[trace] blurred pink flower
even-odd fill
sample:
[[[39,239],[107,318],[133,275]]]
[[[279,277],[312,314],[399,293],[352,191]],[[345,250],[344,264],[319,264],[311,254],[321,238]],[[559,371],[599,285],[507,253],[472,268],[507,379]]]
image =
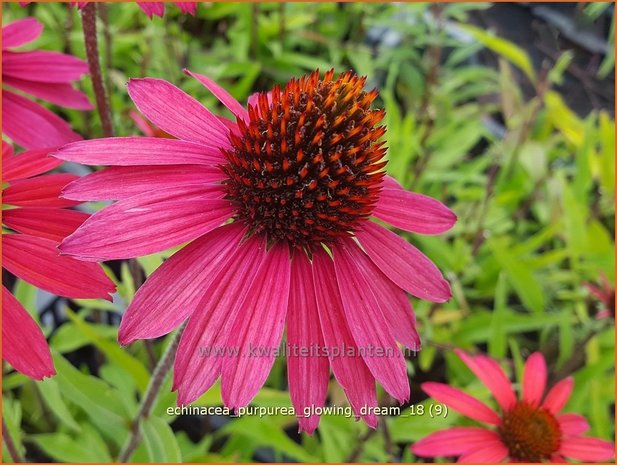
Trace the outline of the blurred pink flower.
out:
[[[3,189],[3,205],[13,207],[3,210],[2,259],[3,267],[17,277],[49,292],[68,297],[82,298],[109,297],[109,292],[114,292],[114,286],[98,265],[60,256],[57,249],[59,242],[73,231],[88,217],[87,213],[66,209],[78,203],[57,197],[63,186],[78,177],[70,174],[53,174],[38,176],[58,166],[62,161],[47,156],[50,149],[30,151],[15,155],[9,143],[2,141],[2,180],[9,185]],[[2,338],[3,358],[17,370],[35,379],[53,375],[54,371],[49,349],[41,331],[15,297],[3,286]],[[16,233],[5,233],[11,229]]]
[[[596,315],[596,319],[611,318],[615,319],[615,287],[609,280],[606,275],[602,275],[600,279],[600,283],[598,284],[584,283],[590,293],[603,305]]]
[[[457,389],[441,383],[429,382],[423,384],[422,389],[434,399],[476,421],[490,425],[490,427],[456,427],[433,433],[413,445],[411,449],[414,454],[425,457],[459,456],[458,462],[469,463],[500,463],[504,461],[525,462],[564,462],[566,458],[587,462],[612,460],[614,453],[614,445],[608,441],[582,436],[590,427],[583,416],[572,413],[560,413],[570,398],[574,380],[570,377],[556,383],[545,396],[547,370],[544,356],[540,353],[531,354],[525,365],[522,383],[522,396],[518,399],[506,375],[496,361],[486,356],[471,356],[458,349],[457,354],[477,377],[488,387],[499,405],[501,414],[480,401]]]
[[[165,6],[164,2],[137,2],[140,8],[151,18],[155,15],[160,17],[164,16]],[[197,7],[198,3],[194,2],[174,2],[177,7],[184,13],[188,13],[192,15],[196,15]]]
[[[9,50],[21,46],[38,38],[44,28],[36,19],[28,17],[2,27],[2,101],[3,109],[2,118],[3,132],[18,145],[27,148],[58,146],[81,138],[72,130],[68,123],[44,107],[7,88],[11,88],[66,108],[85,110],[93,108],[84,93],[73,88],[71,84],[89,71],[86,62],[69,55],[50,51],[33,51],[17,52]]]
[[[248,110],[207,77],[187,71],[207,88],[236,116],[236,122],[214,115],[199,102],[165,80],[148,78],[129,80],[128,91],[137,108],[157,127],[178,139],[135,137],[102,139],[67,144],[55,156],[90,165],[113,165],[66,186],[64,197],[79,200],[111,199],[119,201],[95,214],[61,244],[61,251],[84,260],[116,259],[147,255],[190,242],[155,271],[139,290],[124,316],[119,333],[120,344],[165,335],[189,318],[176,355],[174,381],[181,405],[194,401],[221,376],[223,402],[232,409],[248,405],[267,379],[287,321],[287,345],[305,349],[288,354],[288,377],[292,402],[299,413],[309,406],[324,406],[330,366],[357,415],[375,427],[376,416],[360,409],[377,405],[375,379],[401,403],[410,397],[406,363],[395,341],[417,351],[420,344],[413,311],[405,292],[439,303],[450,299],[450,288],[435,265],[414,246],[384,227],[368,219],[371,215],[402,229],[424,234],[440,234],[454,226],[457,217],[437,200],[407,191],[385,173],[382,110],[369,109],[378,92],[362,90],[365,80],[347,72],[336,79],[332,70],[321,80],[318,72],[289,82],[285,88],[251,97]],[[300,428],[312,433],[320,417],[300,418]],[[317,345],[322,350],[311,356],[305,351]],[[349,349],[337,357],[332,352],[342,347]],[[370,346],[382,353],[370,355]],[[262,351],[251,356],[250,347]]]

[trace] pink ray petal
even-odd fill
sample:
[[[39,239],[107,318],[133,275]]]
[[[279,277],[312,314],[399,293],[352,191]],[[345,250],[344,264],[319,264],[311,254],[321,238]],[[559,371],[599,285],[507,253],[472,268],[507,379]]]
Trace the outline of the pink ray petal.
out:
[[[153,273],[139,289],[124,315],[119,330],[118,339],[121,345],[128,345],[138,339],[148,339],[160,337],[168,333],[178,326],[198,309],[201,301],[220,269],[227,263],[233,249],[238,247],[243,234],[243,228],[235,223],[216,229],[195,240],[168,259]]]
[[[57,173],[14,181],[3,191],[3,203],[18,206],[24,206],[54,208],[59,208],[77,205],[75,201],[59,198],[60,192],[65,186],[79,177],[75,175],[62,173]]]
[[[461,455],[488,445],[498,447],[501,443],[499,436],[496,432],[477,427],[455,427],[433,433],[412,445],[411,450],[415,455],[426,457],[437,457]]]
[[[226,345],[236,318],[242,317],[244,301],[265,257],[265,245],[262,239],[253,236],[235,250],[227,262],[228,266],[223,267],[212,281],[212,285],[205,291],[206,296],[199,305],[201,309],[192,315],[182,336],[176,357],[174,371],[174,389],[178,389],[178,404],[183,405],[191,403],[204,392],[209,389],[221,373],[223,361],[228,357],[239,357]]]
[[[94,108],[90,102],[86,94],[73,88],[70,84],[50,83],[44,83],[20,79],[9,76],[3,76],[3,83],[13,87],[33,96],[66,108],[71,108],[81,110],[90,110]]]
[[[508,457],[508,448],[500,442],[496,443],[492,443],[488,446],[479,448],[473,451],[471,451],[459,457],[457,463],[487,464],[495,464],[501,462]]]
[[[584,462],[605,462],[613,459],[615,454],[615,445],[611,442],[596,438],[584,437],[569,437],[562,440],[560,448],[558,452],[562,455],[571,459],[578,460]]]
[[[59,256],[56,242],[48,239],[21,234],[2,234],[2,249],[3,267],[16,276],[46,291],[71,298],[104,298],[111,301],[110,293],[115,292],[115,286],[105,274],[98,264],[81,262],[68,257]]]
[[[69,83],[80,79],[84,74],[88,73],[88,64],[84,61],[73,56],[51,51],[39,51],[17,52],[2,51],[2,70],[3,76],[44,83]]]
[[[37,20],[31,17],[27,17],[8,24],[2,28],[2,50],[18,47],[27,43],[35,40],[39,37],[43,30],[43,25]]]
[[[313,256],[313,277],[320,323],[324,340],[324,347],[327,351],[332,371],[337,381],[344,390],[354,412],[357,416],[362,418],[372,429],[377,427],[377,419],[374,413],[366,411],[364,415],[362,409],[373,408],[377,405],[377,400],[374,379],[365,362],[360,355],[345,318],[343,305],[336,281],[336,273],[331,258],[321,249],[315,252]],[[347,353],[348,348],[354,352],[351,354]]]
[[[180,140],[151,137],[118,137],[114,138],[95,139],[77,142],[66,145],[51,155],[63,160],[72,161],[88,165],[136,166],[143,165],[168,165],[189,164],[216,165],[224,162],[224,158],[219,149],[200,144]]]
[[[503,411],[510,409],[515,404],[517,399],[510,382],[508,378],[497,362],[488,357],[482,356],[471,356],[459,349],[454,351],[476,376],[484,383],[494,396]]]
[[[136,257],[158,252],[194,239],[218,227],[231,217],[235,211],[229,201],[220,199],[220,185],[197,186],[193,185],[160,189],[155,192],[149,192],[124,199],[95,213],[74,233],[63,241],[59,248],[62,253],[75,256],[87,261],[97,261]]]
[[[49,152],[55,149],[48,149],[32,150],[15,155],[7,156],[3,159],[2,170],[2,178],[3,182],[9,182],[34,176],[47,172],[59,166],[63,161],[48,156]],[[11,147],[7,143],[6,146]]]
[[[544,357],[540,352],[534,352],[527,360],[525,364],[522,385],[522,397],[524,401],[534,406],[538,406],[542,399],[546,387],[547,375],[547,369]]]
[[[363,257],[359,254],[364,254],[351,239],[343,239],[332,247],[337,281],[347,322],[356,343],[360,349],[367,352],[363,357],[367,366],[377,381],[381,383],[386,391],[402,403],[409,399],[410,389],[405,360],[393,337],[380,309],[380,304],[372,290],[372,285],[357,268],[362,266]],[[371,348],[379,349],[383,355],[370,352]]]
[[[248,113],[246,109],[232,96],[222,87],[208,77],[191,71],[187,69],[184,69],[185,74],[189,75],[198,80],[202,84],[224,104],[235,116],[246,121],[248,118]]]
[[[460,390],[441,383],[429,382],[422,383],[422,388],[429,396],[468,417],[477,421],[497,425],[501,424],[501,420],[495,411],[480,401]]]
[[[73,132],[69,124],[47,109],[29,99],[3,89],[2,94],[2,130],[12,141],[21,146],[28,149],[55,146],[59,146],[80,139],[79,135]]]
[[[128,80],[128,91],[131,98],[141,113],[149,119],[155,126],[177,138],[193,142],[208,144],[213,147],[228,148],[230,144],[227,135],[229,131],[214,115],[195,99],[165,80],[150,78]],[[174,105],[169,104],[174,101]]]
[[[165,9],[163,2],[137,2],[138,6],[151,18],[155,15],[161,17],[163,17]]]
[[[430,235],[443,233],[452,228],[456,222],[457,218],[455,214],[443,204],[434,198],[405,190],[399,183],[390,176],[386,176],[378,201],[373,212],[374,216],[394,226],[411,232]]]
[[[37,39],[43,31],[43,25],[34,18],[23,18],[6,25],[2,29],[2,50],[18,47]]]
[[[7,160],[13,156],[14,152],[12,145],[7,142],[3,140],[2,141],[2,149],[3,175],[3,177],[6,170],[6,166],[5,164]]]
[[[192,15],[196,15],[198,3],[196,2],[175,2],[175,4],[183,13],[187,13]]]
[[[450,286],[434,263],[404,239],[383,227],[367,220],[363,225],[361,230],[355,232],[357,238],[372,260],[388,278],[392,280],[395,284],[416,297],[435,302],[444,302],[450,299],[451,295]]]
[[[41,208],[22,208],[3,210],[3,224],[8,227],[21,233],[46,238],[54,241],[58,243],[77,229],[89,216],[88,214],[80,211],[63,209]]]
[[[587,432],[590,428],[589,424],[584,416],[577,414],[571,413],[567,413],[559,416],[557,418],[562,434],[566,436],[574,436],[581,435]]]
[[[571,376],[556,383],[546,396],[542,405],[545,408],[552,413],[555,414],[559,413],[567,403],[571,395],[574,383]]]
[[[290,352],[287,357],[287,369],[289,390],[292,403],[298,415],[302,415],[306,408],[317,407],[322,407],[325,403],[329,378],[329,368],[328,359],[322,354],[314,354],[310,352],[311,348],[324,346],[323,338],[320,325],[312,273],[312,267],[304,252],[296,252],[292,261],[292,265],[289,304],[287,319],[287,342]],[[298,418],[300,430],[312,435],[319,422],[319,415],[312,415],[308,418],[302,417]]]
[[[280,347],[288,305],[291,268],[288,244],[278,243],[268,250],[242,305],[241,313],[234,323],[227,342],[227,346],[238,350],[240,357],[228,357],[223,362],[221,387],[222,397],[226,406],[235,409],[246,406],[254,397],[264,384],[275,361],[275,350]],[[252,355],[251,350],[255,351]]]
[[[361,272],[363,272],[367,280],[371,285],[389,328],[391,333],[395,339],[413,351],[419,351],[421,348],[421,341],[416,329],[416,317],[410,301],[405,292],[384,275],[374,263],[363,254],[358,257],[362,260]]]
[[[53,376],[56,372],[54,368],[52,359],[48,344],[41,330],[35,322],[17,300],[6,288],[2,285],[2,356],[14,369],[36,380],[41,380],[46,377]]]
[[[224,178],[224,174],[219,168],[206,165],[168,165],[164,166],[112,166],[80,178],[66,186],[62,192],[62,198],[84,201],[97,200],[118,200],[151,191],[155,191],[170,186],[184,186],[200,184],[207,184],[219,182]],[[222,188],[221,198],[224,194]]]

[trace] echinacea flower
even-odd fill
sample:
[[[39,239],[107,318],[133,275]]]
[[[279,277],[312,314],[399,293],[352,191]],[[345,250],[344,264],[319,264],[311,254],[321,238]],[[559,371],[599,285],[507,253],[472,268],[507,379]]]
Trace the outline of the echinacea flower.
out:
[[[582,436],[590,427],[583,416],[573,413],[560,413],[568,401],[573,388],[573,379],[569,377],[558,382],[545,395],[547,376],[547,369],[544,357],[539,351],[531,355],[525,363],[521,396],[517,397],[506,375],[496,361],[486,356],[471,356],[458,349],[457,354],[475,375],[484,383],[494,396],[500,408],[499,413],[480,401],[460,390],[444,384],[431,382],[423,383],[422,388],[429,396],[468,417],[490,426],[472,427],[456,427],[433,433],[412,445],[412,452],[418,456],[427,457],[459,456],[458,462],[474,463],[529,462],[564,462],[568,458],[585,462],[611,460],[614,455],[614,445],[608,441]]]
[[[62,164],[60,160],[48,157],[49,150],[34,150],[15,155],[10,145],[2,141],[2,180],[9,185],[3,189],[3,209],[2,254],[3,268],[19,278],[49,292],[63,296],[79,298],[109,298],[109,292],[114,292],[114,285],[98,265],[59,255],[57,248],[61,240],[72,232],[89,216],[85,213],[65,208],[78,204],[76,202],[59,198],[60,189],[78,177],[61,173],[38,176]],[[43,334],[34,321],[13,295],[3,285],[2,292],[2,340],[3,358],[17,370],[37,380],[55,374],[50,352]]]
[[[615,287],[603,273],[600,279],[600,283],[596,284],[584,283],[589,292],[603,305],[596,315],[596,319],[615,318]]]
[[[151,18],[155,15],[161,17],[164,15],[165,7],[165,2],[137,2],[140,8]],[[197,2],[174,2],[177,7],[184,13],[188,13],[195,16],[197,9]]]
[[[194,401],[221,376],[222,399],[230,409],[247,405],[267,380],[287,321],[288,375],[291,399],[300,416],[305,408],[324,406],[330,367],[357,415],[374,427],[377,419],[370,409],[376,406],[375,379],[399,402],[409,398],[409,383],[405,362],[396,340],[415,351],[421,345],[415,327],[415,317],[406,293],[439,303],[450,299],[450,288],[435,265],[417,249],[390,230],[370,220],[372,216],[397,227],[422,234],[439,234],[451,228],[457,217],[437,200],[407,191],[384,172],[384,126],[378,126],[385,112],[369,108],[379,94],[362,90],[365,80],[348,71],[335,79],[332,69],[321,80],[318,71],[251,98],[247,109],[207,77],[187,71],[215,95],[237,117],[235,122],[214,115],[196,100],[163,79],[130,79],[127,90],[139,110],[156,126],[179,140],[141,137],[99,139],[67,144],[55,156],[87,165],[114,165],[75,181],[64,190],[64,197],[81,200],[112,199],[118,202],[96,213],[61,244],[61,251],[84,260],[118,259],[146,255],[190,242],[154,272],[136,294],[121,323],[118,339],[122,345],[167,334],[188,318],[175,360],[174,383],[180,405]],[[300,428],[312,433],[320,417],[300,418]]]
[[[72,83],[78,80],[89,71],[87,63],[75,57],[61,53],[41,50],[17,52],[12,50],[37,39],[43,30],[43,25],[34,18],[29,17],[8,24],[2,28],[2,104],[3,108],[2,119],[3,132],[17,144],[27,149],[62,145],[68,142],[80,139],[67,122],[39,104],[10,89],[18,91],[66,108],[89,110],[92,106],[84,93],[73,88]]]

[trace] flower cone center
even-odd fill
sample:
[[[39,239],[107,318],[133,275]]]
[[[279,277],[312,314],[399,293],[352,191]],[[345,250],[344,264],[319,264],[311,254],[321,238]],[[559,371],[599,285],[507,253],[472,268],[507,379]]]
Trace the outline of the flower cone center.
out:
[[[228,163],[222,167],[228,177],[226,183],[227,195],[237,206],[236,218],[246,223],[251,234],[263,234],[271,241],[285,240],[295,247],[311,248],[313,244],[334,242],[337,237],[350,234],[361,220],[368,218],[377,200],[383,176],[385,148],[379,140],[385,132],[385,127],[377,125],[384,116],[383,110],[371,110],[370,105],[378,95],[376,91],[362,91],[365,79],[348,72],[333,80],[333,71],[329,71],[320,81],[318,72],[290,81],[282,90],[276,86],[270,95],[260,94],[256,106],[248,105],[249,120],[245,122],[238,118],[239,134],[229,134],[232,148],[225,153]]]
[[[545,409],[532,406],[524,402],[518,402],[514,407],[505,413],[499,431],[502,440],[509,450],[509,454],[512,459],[525,462],[538,462],[549,459],[559,449],[561,433],[557,420],[550,412]]]

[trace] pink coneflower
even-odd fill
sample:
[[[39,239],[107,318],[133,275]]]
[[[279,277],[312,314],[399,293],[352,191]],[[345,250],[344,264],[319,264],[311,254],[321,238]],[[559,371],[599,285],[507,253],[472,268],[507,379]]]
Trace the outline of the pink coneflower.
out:
[[[151,18],[155,15],[161,17],[164,15],[165,10],[165,6],[164,2],[137,2],[140,8]],[[196,14],[198,4],[195,2],[174,2],[177,7],[184,13],[188,13],[192,15]]]
[[[114,291],[114,286],[98,265],[60,256],[57,249],[59,242],[77,228],[89,215],[65,208],[77,204],[72,201],[59,198],[60,189],[78,177],[70,174],[53,174],[38,176],[58,166],[62,161],[47,157],[49,150],[35,150],[15,155],[11,146],[2,141],[2,180],[9,185],[3,189],[3,217],[2,252],[3,268],[20,278],[44,290],[63,296],[81,298],[109,297],[109,292]],[[55,374],[48,346],[40,329],[13,295],[3,286],[2,302],[3,306],[2,336],[3,358],[17,370],[35,379]]]
[[[614,444],[597,438],[581,437],[589,428],[584,416],[572,413],[560,413],[570,397],[574,382],[570,377],[556,383],[545,396],[547,370],[544,356],[540,353],[531,354],[525,365],[522,383],[522,394],[518,400],[506,375],[496,361],[486,356],[471,356],[458,349],[457,354],[477,377],[489,388],[500,408],[500,413],[462,391],[444,384],[431,382],[424,383],[421,388],[434,399],[476,421],[490,425],[489,427],[456,427],[434,433],[412,445],[412,453],[425,457],[459,456],[458,462],[473,463],[499,463],[504,461],[527,462],[564,462],[566,457],[585,462],[610,460],[614,455]]]
[[[175,360],[174,383],[181,405],[194,401],[221,376],[223,403],[234,409],[248,404],[267,379],[287,321],[288,373],[291,398],[297,411],[324,404],[329,376],[328,363],[354,409],[370,426],[376,426],[376,417],[362,408],[376,406],[375,379],[399,402],[409,398],[409,385],[405,361],[395,341],[413,349],[420,348],[413,311],[405,292],[438,303],[450,299],[450,288],[435,265],[410,243],[369,218],[375,217],[402,229],[425,234],[438,234],[451,229],[457,218],[446,206],[431,198],[406,191],[384,172],[383,111],[369,109],[378,91],[364,92],[365,79],[348,72],[335,79],[333,70],[320,79],[318,71],[253,98],[246,109],[209,78],[187,71],[209,89],[236,117],[236,123],[216,116],[191,97],[163,79],[131,79],[128,92],[139,110],[159,128],[180,140],[140,137],[112,138],[68,144],[56,156],[90,165],[115,165],[70,184],[63,193],[68,199],[114,199],[119,201],[95,214],[61,244],[61,251],[87,261],[146,255],[191,241],[153,273],[136,295],[123,318],[118,337],[121,344],[164,335],[189,318]],[[301,428],[312,433],[320,418],[300,419]],[[322,351],[306,356],[308,348],[318,346]],[[335,348],[348,348],[341,356],[334,356]],[[251,347],[262,352],[251,356]]]
[[[85,62],[70,55],[49,51],[33,51],[17,52],[9,50],[38,39],[44,27],[36,19],[28,17],[9,24],[2,28],[2,101],[3,109],[2,118],[3,132],[18,145],[28,148],[59,146],[68,142],[80,139],[79,135],[72,131],[68,123],[47,109],[20,94],[6,89],[11,88],[63,107],[84,110],[92,109],[92,106],[84,93],[73,88],[72,84],[88,72],[88,66]]]
[[[600,279],[600,283],[598,284],[584,283],[589,292],[603,305],[596,315],[596,319],[615,318],[615,287],[603,273]]]

